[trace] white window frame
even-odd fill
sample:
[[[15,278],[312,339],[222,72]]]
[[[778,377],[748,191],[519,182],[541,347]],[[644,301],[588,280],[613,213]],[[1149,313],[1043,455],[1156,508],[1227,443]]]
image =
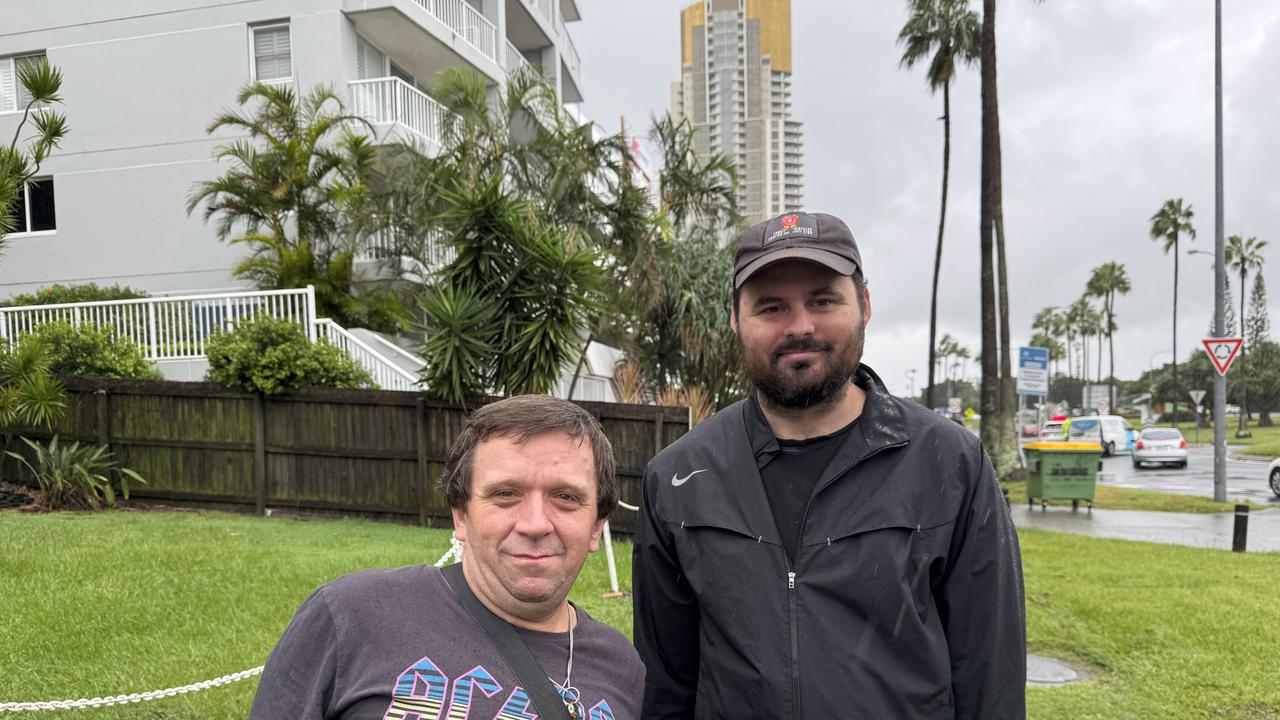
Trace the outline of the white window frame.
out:
[[[55,216],[55,228],[51,230],[39,230],[17,229],[5,236],[6,239],[17,238],[28,238],[52,236],[57,235],[56,216],[57,212],[56,208],[57,186],[55,181],[54,186]],[[33,177],[23,184],[21,191],[22,195],[21,199],[24,205],[27,228],[31,226],[31,216],[30,187],[32,183],[54,179],[54,175],[44,175],[37,177]]]
[[[0,115],[4,115],[21,112],[25,109],[17,102],[21,91],[23,91],[18,76],[17,60],[27,58],[43,58],[47,61],[47,53],[43,51],[33,51],[0,57],[0,65],[8,65],[8,76],[12,85],[7,90],[11,94],[14,107],[9,110],[0,105]],[[5,88],[0,88],[0,97],[4,96]],[[41,107],[38,103],[35,107]]]
[[[251,82],[258,82],[256,66],[256,31],[280,28],[286,28],[289,36],[289,77],[266,79],[260,81],[269,84],[288,84],[294,82],[296,75],[296,69],[293,60],[293,52],[295,45],[292,35],[292,25],[288,19],[280,21],[275,21],[249,25],[249,74]]]

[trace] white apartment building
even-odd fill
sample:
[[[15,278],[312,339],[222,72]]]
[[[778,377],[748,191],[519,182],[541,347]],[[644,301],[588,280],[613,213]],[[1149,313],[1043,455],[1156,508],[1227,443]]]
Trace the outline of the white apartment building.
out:
[[[791,116],[791,0],[696,0],[681,11],[682,78],[672,84],[671,108],[674,120],[687,119],[696,131],[695,150],[702,155],[720,154],[735,160],[739,177],[739,207],[750,223],[802,207],[802,124]]]
[[[327,83],[343,98],[348,110],[373,122],[380,142],[411,138],[429,153],[438,139],[439,104],[427,94],[438,72],[459,65],[479,71],[496,89],[518,66],[538,65],[567,105],[582,102],[581,62],[565,24],[580,20],[577,0],[125,0],[121,2],[6,0],[0,13],[0,137],[12,138],[24,104],[15,69],[44,57],[64,73],[62,92],[70,133],[21,198],[19,231],[9,235],[0,264],[0,299],[55,283],[122,284],[153,293],[195,293],[237,288],[230,271],[243,250],[218,241],[212,227],[185,210],[194,183],[214,178],[226,169],[211,158],[215,147],[230,140],[230,134],[208,135],[205,129],[221,109],[234,107],[236,92],[250,80],[290,83],[300,92]]]

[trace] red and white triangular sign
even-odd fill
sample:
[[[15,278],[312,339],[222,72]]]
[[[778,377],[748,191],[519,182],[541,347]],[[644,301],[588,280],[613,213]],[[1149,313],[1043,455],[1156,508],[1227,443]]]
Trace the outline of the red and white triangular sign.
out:
[[[1243,343],[1243,338],[1210,338],[1202,340],[1203,346],[1219,375],[1225,375],[1239,351]]]

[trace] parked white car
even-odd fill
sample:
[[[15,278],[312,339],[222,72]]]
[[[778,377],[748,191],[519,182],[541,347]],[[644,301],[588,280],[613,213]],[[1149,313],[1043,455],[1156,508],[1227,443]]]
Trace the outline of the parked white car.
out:
[[[1177,428],[1147,428],[1142,431],[1137,440],[1132,455],[1134,469],[1140,468],[1143,463],[1172,464],[1185,469],[1188,463],[1187,442]]]
[[[1268,476],[1270,488],[1277,497],[1280,497],[1280,457],[1271,462],[1268,468]]]

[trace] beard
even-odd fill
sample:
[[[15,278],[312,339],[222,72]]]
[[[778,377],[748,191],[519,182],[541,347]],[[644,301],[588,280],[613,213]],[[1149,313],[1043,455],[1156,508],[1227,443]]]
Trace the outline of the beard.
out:
[[[818,340],[812,337],[792,338],[767,352],[753,351],[739,341],[745,374],[767,402],[778,408],[795,409],[810,408],[828,403],[838,399],[859,368],[865,337],[865,326],[859,325],[843,342],[837,343]],[[792,352],[817,352],[823,354],[824,371],[817,371],[815,360],[789,360],[783,354]]]

